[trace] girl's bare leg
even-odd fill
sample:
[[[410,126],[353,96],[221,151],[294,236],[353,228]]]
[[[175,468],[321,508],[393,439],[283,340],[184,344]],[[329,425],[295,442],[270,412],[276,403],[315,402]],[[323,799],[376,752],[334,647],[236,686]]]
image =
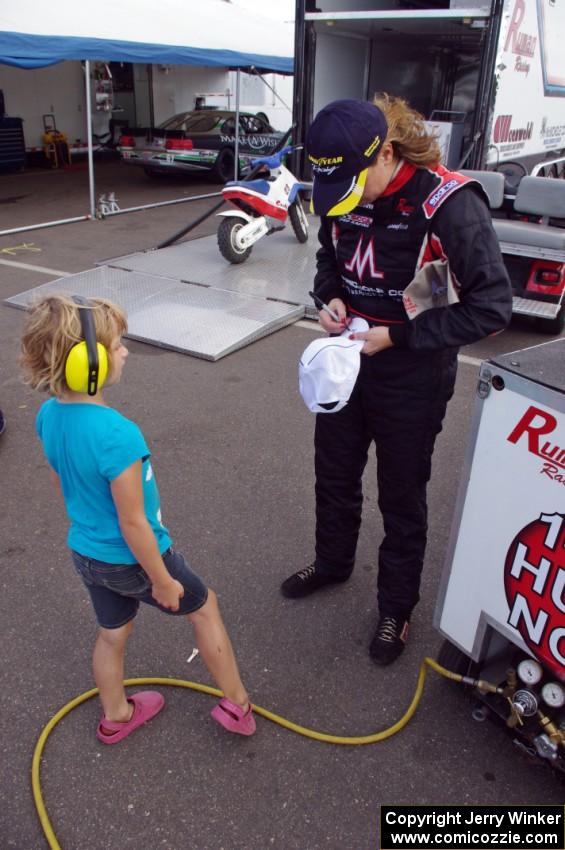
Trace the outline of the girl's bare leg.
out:
[[[210,673],[226,697],[234,703],[246,710],[249,704],[248,694],[241,681],[232,645],[223,623],[217,601],[217,595],[210,589],[207,601],[199,610],[187,615],[194,628],[197,645],[204,662]]]
[[[99,691],[105,719],[117,722],[127,722],[131,717],[134,707],[127,701],[124,686],[124,661],[126,644],[133,627],[133,619],[125,625],[116,629],[107,629],[100,627],[93,653],[93,668],[94,678]]]

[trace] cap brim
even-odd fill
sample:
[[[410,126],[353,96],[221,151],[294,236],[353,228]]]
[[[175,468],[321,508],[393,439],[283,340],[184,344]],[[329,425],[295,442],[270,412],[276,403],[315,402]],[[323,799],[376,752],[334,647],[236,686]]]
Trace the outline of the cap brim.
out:
[[[368,169],[364,169],[361,173],[345,181],[333,182],[322,181],[314,176],[310,212],[320,216],[340,216],[352,211],[360,203],[364,190],[367,177]]]

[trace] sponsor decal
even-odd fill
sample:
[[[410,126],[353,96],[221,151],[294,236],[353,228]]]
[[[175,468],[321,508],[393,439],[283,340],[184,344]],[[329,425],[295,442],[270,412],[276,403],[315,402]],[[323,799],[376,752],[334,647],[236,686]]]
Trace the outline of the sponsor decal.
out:
[[[518,631],[531,652],[561,680],[565,682],[565,514],[544,514],[521,529],[512,542],[505,558],[504,573],[504,587],[509,610],[507,623]]]
[[[556,145],[560,142],[563,135],[565,135],[565,124],[549,126],[547,117],[543,116],[541,123],[540,132],[539,134],[543,140],[545,146]]]
[[[340,167],[336,165],[337,166],[313,166],[313,171],[317,174],[325,174],[330,175]]]
[[[415,208],[414,206],[408,203],[407,199],[403,197],[399,199],[395,208],[395,212],[401,213],[404,216],[409,216],[414,212]]]
[[[351,296],[375,297],[379,297],[381,298],[385,296],[385,290],[379,287],[371,287],[360,284],[355,281],[342,276],[342,280],[345,288]]]
[[[423,207],[426,218],[431,218],[437,209],[452,192],[469,181],[469,178],[459,175],[452,174],[451,176],[449,172],[445,172],[445,176],[442,182],[438,188],[432,191],[424,203]]]
[[[239,145],[244,145],[249,148],[258,150],[267,147],[273,147],[277,145],[279,140],[271,136],[266,135],[252,134],[253,135],[240,136],[238,140]],[[220,139],[221,143],[235,144],[235,136],[231,135],[220,135]]]
[[[351,260],[345,264],[345,268],[351,272],[356,272],[358,280],[362,281],[368,267],[370,276],[373,279],[383,279],[385,274],[377,269],[376,256],[372,237],[363,249],[363,235],[360,234],[354,254]]]
[[[372,287],[367,286],[342,276],[343,284],[348,293],[353,296],[388,298],[398,301],[403,297],[404,290],[392,289],[386,290],[378,286]]]
[[[565,486],[565,448],[558,445],[546,437],[556,430],[558,422],[553,414],[531,405],[507,438],[509,442],[527,447],[527,451],[543,461],[539,473],[547,477],[558,484]]]
[[[364,154],[367,158],[371,157],[381,142],[381,138],[378,134],[364,152]]]
[[[316,158],[309,154],[309,159],[313,164],[315,166],[337,166],[343,163],[343,156],[340,155],[335,157],[320,157]]]
[[[520,142],[528,140],[532,138],[534,122],[528,122],[526,127],[518,128],[512,128],[512,115],[500,115],[496,118],[493,130],[493,141],[497,144]]]
[[[406,224],[402,223],[394,223],[387,226],[387,230],[391,230],[402,231],[410,229],[408,228],[410,227]]]
[[[519,56],[517,56],[515,60],[514,70],[519,73],[525,73],[526,77],[529,73],[530,69],[530,64]]]
[[[348,214],[341,216],[339,220],[343,222],[349,223],[366,228],[372,226],[373,220],[371,217],[365,216],[355,213],[348,213]]]
[[[508,30],[504,48],[504,52],[510,51],[515,55],[533,58],[535,54],[535,50],[538,37],[519,31],[524,17],[526,8],[525,4],[525,0],[516,0]]]
[[[458,185],[457,181],[454,179],[449,181],[443,185],[432,195],[428,198],[427,203],[433,208],[440,202],[444,195],[454,188]]]

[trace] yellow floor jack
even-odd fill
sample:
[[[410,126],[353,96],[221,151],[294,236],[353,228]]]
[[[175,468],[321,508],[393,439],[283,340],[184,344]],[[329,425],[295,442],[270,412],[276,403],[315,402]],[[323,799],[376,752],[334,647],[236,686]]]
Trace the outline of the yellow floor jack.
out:
[[[55,116],[52,114],[43,114],[43,121],[44,131],[42,137],[42,141],[44,154],[51,168],[65,167],[71,164],[71,151],[66,134],[59,131],[56,126]]]

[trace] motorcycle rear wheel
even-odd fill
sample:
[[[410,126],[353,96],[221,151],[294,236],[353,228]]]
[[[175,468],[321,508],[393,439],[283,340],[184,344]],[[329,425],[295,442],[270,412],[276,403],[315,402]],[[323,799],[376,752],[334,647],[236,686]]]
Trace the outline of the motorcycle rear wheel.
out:
[[[233,264],[239,264],[244,262],[249,256],[252,250],[252,246],[243,249],[239,247],[236,241],[236,235],[241,228],[247,224],[246,220],[238,217],[229,217],[222,219],[218,228],[217,240],[220,252],[227,261]]]
[[[297,197],[295,201],[290,206],[288,212],[289,217],[292,228],[297,239],[301,243],[305,243],[308,239],[308,221],[300,197]]]

